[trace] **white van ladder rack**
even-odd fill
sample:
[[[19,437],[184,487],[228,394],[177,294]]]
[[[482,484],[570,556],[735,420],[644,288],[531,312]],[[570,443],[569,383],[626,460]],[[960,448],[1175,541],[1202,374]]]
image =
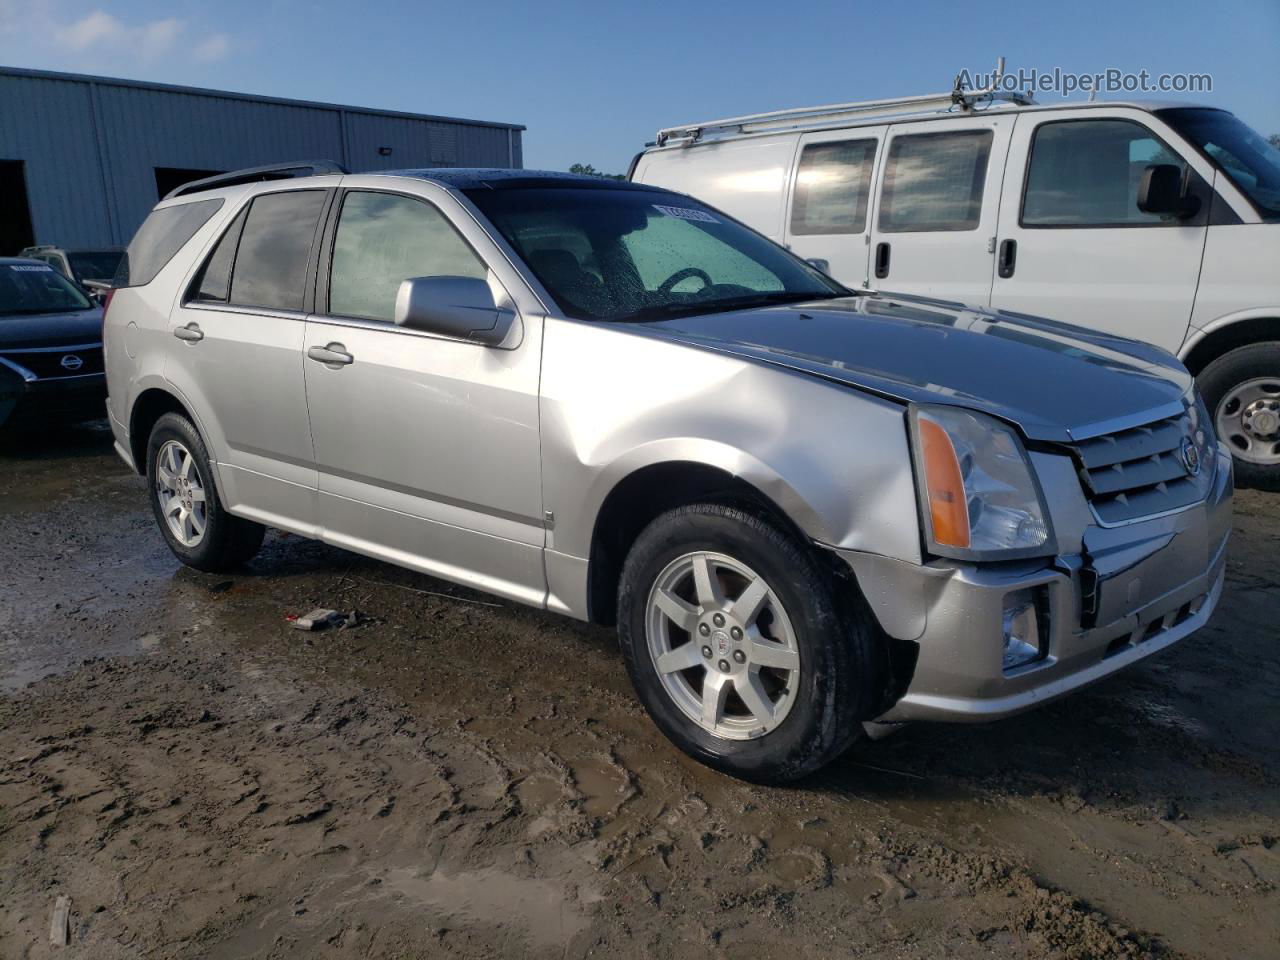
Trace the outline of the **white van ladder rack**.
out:
[[[689,146],[696,143],[727,139],[767,132],[777,132],[836,125],[846,120],[860,120],[882,116],[935,112],[970,112],[1001,104],[1027,106],[1036,104],[1031,94],[994,90],[961,90],[958,82],[952,92],[887,99],[863,101],[775,111],[666,128],[658,131],[654,146]]]

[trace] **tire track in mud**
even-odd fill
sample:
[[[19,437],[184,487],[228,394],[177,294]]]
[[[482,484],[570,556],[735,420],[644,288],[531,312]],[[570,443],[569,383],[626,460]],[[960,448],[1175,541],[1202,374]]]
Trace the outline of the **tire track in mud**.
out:
[[[985,729],[914,728],[862,751],[795,789],[765,789],[722,778],[673,751],[632,698],[610,635],[530,610],[473,604],[469,592],[292,537],[271,536],[263,555],[241,574],[214,578],[177,570],[152,532],[138,486],[102,456],[39,495],[43,466],[19,464],[23,497],[0,506],[0,548],[20,561],[0,573],[0,666],[33,663],[55,675],[0,699],[0,956],[42,957],[54,893],[71,895],[74,941],[99,958],[127,957],[676,956],[1129,957],[1273,955],[1280,912],[1274,716],[1259,711],[1276,678],[1262,624],[1280,614],[1274,591],[1245,588],[1280,530],[1280,509],[1256,503],[1233,551],[1231,597],[1204,635],[1165,660],[1037,714]],[[374,619],[356,630],[310,636],[287,628],[282,614],[319,605],[358,606]],[[110,487],[106,508],[80,496],[101,477]]]

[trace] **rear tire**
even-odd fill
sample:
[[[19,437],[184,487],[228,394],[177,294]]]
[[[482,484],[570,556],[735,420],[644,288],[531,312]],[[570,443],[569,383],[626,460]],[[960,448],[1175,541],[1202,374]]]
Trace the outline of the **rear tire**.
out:
[[[1268,341],[1239,347],[1215,359],[1200,372],[1197,381],[1219,438],[1225,442],[1233,455],[1236,485],[1270,491],[1280,491],[1280,342]]]
[[[224,572],[238,567],[258,553],[265,534],[265,527],[255,522],[232,516],[221,504],[206,446],[193,425],[186,417],[176,413],[165,413],[154,425],[148,442],[146,472],[151,504],[158,527],[171,551],[184,564],[205,572]]]
[[[626,559],[619,589],[618,626],[625,663],[639,697],[660,730],[679,748],[706,765],[746,780],[777,783],[794,780],[821,768],[844,752],[862,734],[861,721],[869,718],[884,695],[882,638],[865,607],[848,601],[853,585],[838,585],[833,574],[817,562],[811,550],[774,524],[742,509],[715,504],[694,504],[660,515],[641,532]]]

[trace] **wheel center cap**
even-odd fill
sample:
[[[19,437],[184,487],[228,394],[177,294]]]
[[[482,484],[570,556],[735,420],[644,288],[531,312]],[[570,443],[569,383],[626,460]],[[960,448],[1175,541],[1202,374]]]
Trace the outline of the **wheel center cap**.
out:
[[[729,652],[731,645],[731,640],[729,634],[723,630],[717,630],[712,634],[712,639],[718,654],[724,655]]]
[[[1258,409],[1251,410],[1247,418],[1248,425],[1253,433],[1260,437],[1269,437],[1277,432],[1280,427],[1280,418],[1275,411],[1265,408]]]

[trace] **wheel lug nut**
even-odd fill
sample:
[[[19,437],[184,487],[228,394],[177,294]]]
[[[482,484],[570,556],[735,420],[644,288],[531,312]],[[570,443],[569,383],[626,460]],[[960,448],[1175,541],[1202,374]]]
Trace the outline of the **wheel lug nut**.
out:
[[[730,670],[730,666],[727,660],[721,659],[718,664],[718,668],[723,672],[727,672]]]
[[[731,635],[734,640],[741,640],[743,636],[743,632],[740,628],[735,626],[731,630]]]
[[[737,663],[741,664],[745,662],[746,658],[745,653],[740,650],[735,650],[733,654],[733,658]]]
[[[705,645],[701,648],[701,652],[704,658],[709,659],[712,657],[712,651],[710,647]]]
[[[717,612],[713,617],[713,621],[716,627],[723,627],[725,623],[725,619],[723,615]]]
[[[709,635],[710,631],[710,627],[705,622],[699,624],[698,630],[701,635],[705,636]]]

